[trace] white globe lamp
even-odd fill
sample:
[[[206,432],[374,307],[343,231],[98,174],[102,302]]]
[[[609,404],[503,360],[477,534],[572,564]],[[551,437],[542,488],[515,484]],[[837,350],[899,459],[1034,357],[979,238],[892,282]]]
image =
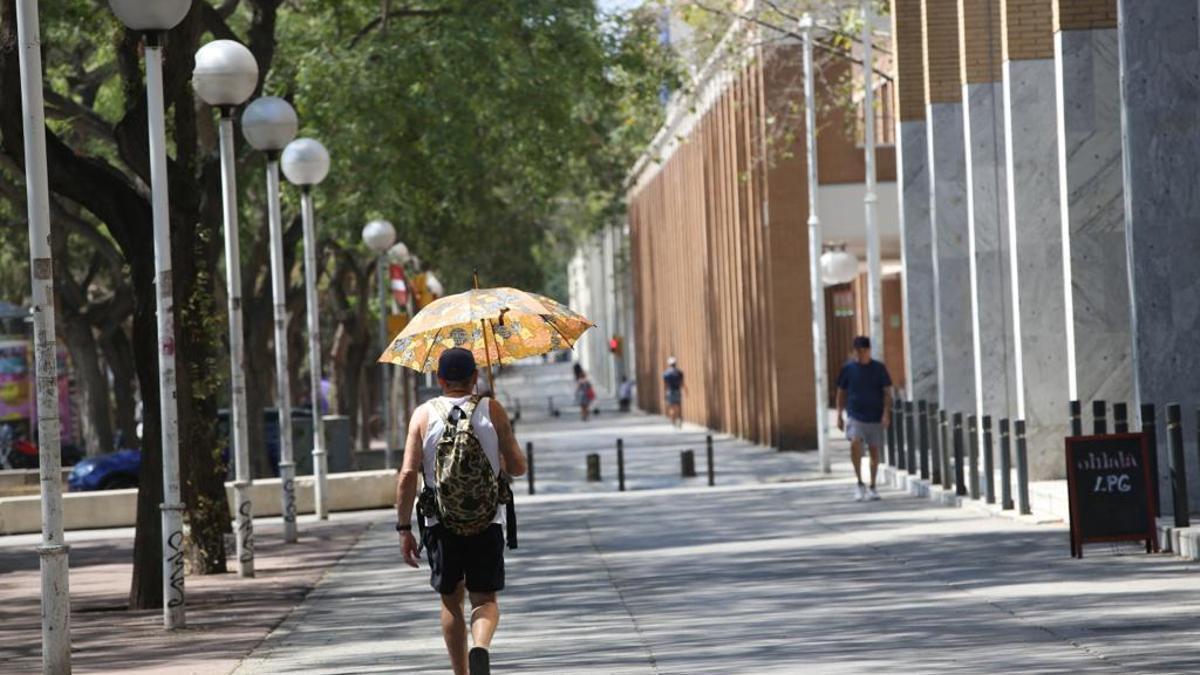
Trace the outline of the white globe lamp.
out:
[[[823,253],[820,260],[823,283],[827,286],[837,285],[847,283],[855,279],[858,274],[858,261],[855,256],[843,250],[834,250]]]
[[[256,59],[247,47],[233,40],[216,40],[206,44],[196,52],[193,76],[193,85],[199,97],[211,106],[225,107],[242,105],[252,95],[258,83],[259,69]]]
[[[276,97],[261,97],[250,103],[242,113],[242,132],[248,143],[257,150],[268,152],[282,151],[296,136],[298,129],[298,117],[293,107],[284,99]]]
[[[318,140],[307,138],[301,138],[291,142],[285,147],[281,159],[282,169],[287,179],[292,183],[301,187],[311,187],[320,183],[327,177],[330,167],[330,157],[325,147]]]
[[[396,235],[394,226],[386,220],[373,220],[366,224],[362,231],[363,242],[376,254],[383,254],[395,243]]]
[[[191,0],[109,0],[110,7],[119,20],[130,29],[146,32],[167,31],[178,25],[186,16],[192,5]]]

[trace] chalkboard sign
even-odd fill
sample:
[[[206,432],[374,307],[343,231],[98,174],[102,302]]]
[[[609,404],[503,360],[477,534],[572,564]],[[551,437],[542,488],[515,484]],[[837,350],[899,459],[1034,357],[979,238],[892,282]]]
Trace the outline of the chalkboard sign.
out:
[[[1083,544],[1100,542],[1145,541],[1147,553],[1157,549],[1157,533],[1152,503],[1154,479],[1147,440],[1141,432],[1120,434],[1068,437],[1066,441],[1066,462],[1070,508],[1071,552],[1073,557],[1082,557]]]

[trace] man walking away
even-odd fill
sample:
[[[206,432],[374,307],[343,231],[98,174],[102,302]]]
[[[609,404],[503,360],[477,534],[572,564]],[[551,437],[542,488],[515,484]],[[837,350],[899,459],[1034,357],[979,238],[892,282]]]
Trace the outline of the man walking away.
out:
[[[859,336],[853,339],[854,357],[844,365],[838,377],[836,402],[838,429],[844,430],[851,443],[851,458],[857,481],[855,501],[880,499],[876,489],[876,476],[884,429],[890,424],[891,396],[892,381],[884,364],[872,358],[869,337]],[[870,486],[864,486],[861,473],[861,462],[864,444],[868,448],[870,459]]]
[[[673,425],[677,427],[682,427],[682,396],[686,390],[683,371],[678,368],[676,358],[672,356],[667,359],[667,368],[663,374],[663,378],[665,389],[666,412]]]
[[[419,568],[419,551],[411,526],[419,474],[425,486],[419,499],[422,537],[431,571],[431,585],[441,596],[441,626],[454,675],[490,675],[489,649],[499,621],[498,592],[505,588],[504,549],[505,499],[512,499],[503,476],[520,476],[526,472],[526,458],[519,447],[504,407],[495,400],[472,395],[479,374],[471,351],[457,348],[447,350],[440,356],[437,375],[444,394],[416,408],[408,429],[404,461],[397,482],[398,529],[403,559],[410,567]],[[468,651],[468,626],[464,612],[464,593],[471,604],[470,629],[476,646]]]

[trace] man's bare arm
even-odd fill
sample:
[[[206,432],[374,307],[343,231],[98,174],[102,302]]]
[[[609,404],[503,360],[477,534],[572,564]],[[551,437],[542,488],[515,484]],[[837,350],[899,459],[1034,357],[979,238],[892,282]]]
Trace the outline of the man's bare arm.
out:
[[[884,387],[884,403],[882,419],[883,424],[885,427],[889,425],[891,420],[891,414],[893,402],[893,398],[892,387]]]
[[[497,431],[502,467],[509,476],[520,476],[525,474],[527,470],[527,460],[516,438],[506,411],[502,405],[494,399],[489,399],[490,414],[493,425]]]
[[[847,390],[839,387],[836,391],[836,409],[839,419],[842,415],[845,407],[847,395]]]
[[[426,411],[422,408],[416,411],[410,421],[407,437],[404,457],[401,469],[398,475],[396,493],[396,503],[399,523],[404,524],[412,523],[412,516],[423,459],[423,439],[427,416]]]

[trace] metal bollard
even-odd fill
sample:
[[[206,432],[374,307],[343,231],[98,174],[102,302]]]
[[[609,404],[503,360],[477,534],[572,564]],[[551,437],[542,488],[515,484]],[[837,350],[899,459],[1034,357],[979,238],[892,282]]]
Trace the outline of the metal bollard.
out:
[[[962,496],[968,494],[965,478],[964,454],[965,449],[962,413],[956,412],[952,416],[953,423],[954,468],[955,490],[956,494]]]
[[[527,442],[526,448],[527,464],[528,495],[535,495],[535,473],[534,446],[532,442]]]
[[[587,454],[587,480],[590,482],[598,482],[602,480],[600,458],[599,454],[595,453]]]
[[[1129,432],[1128,411],[1126,403],[1123,402],[1113,403],[1113,415],[1114,433],[1122,434]]]
[[[1019,418],[1015,423],[1016,445],[1016,454],[1018,477],[1018,505],[1020,514],[1027,515],[1032,513],[1030,504],[1029,489],[1029,483],[1025,420]]]
[[[710,487],[715,485],[714,451],[712,435],[707,435],[706,440],[707,472],[708,484]]]
[[[1154,404],[1141,404],[1141,414],[1142,432],[1146,437],[1149,449],[1151,474],[1153,478],[1152,482],[1154,517],[1161,517],[1161,492],[1159,472],[1156,417]]]
[[[1001,495],[1001,507],[1005,510],[1010,510],[1014,508],[1012,493],[1011,471],[1012,467],[1010,439],[1010,428],[1009,419],[1005,418],[999,421],[1000,447]]]
[[[927,413],[927,424],[929,432],[930,446],[931,482],[935,485],[940,485],[942,480],[941,467],[941,459],[940,428],[938,422],[936,409],[933,405],[929,405]]]
[[[1082,426],[1082,408],[1080,400],[1071,400],[1069,403],[1069,426],[1071,436],[1077,437],[1083,435]]]
[[[907,460],[906,443],[904,423],[904,414],[903,401],[894,401],[892,424],[896,429],[897,461],[896,468],[902,470],[907,470]]]
[[[681,477],[688,478],[696,477],[695,460],[694,451],[689,449],[681,452]]]
[[[1172,403],[1167,405],[1167,426],[1168,442],[1170,450],[1170,470],[1172,485],[1175,527],[1180,528],[1190,526],[1190,511],[1188,501],[1188,493],[1181,418],[1181,406],[1177,403]]]
[[[625,491],[625,469],[624,450],[623,439],[617,439],[617,445],[616,450],[617,454],[618,488],[621,492]]]
[[[939,410],[939,418],[942,453],[942,485],[944,489],[948,490],[953,487],[953,476],[951,468],[953,450],[949,416],[945,410]]]
[[[895,405],[893,405],[893,424],[889,424],[886,431],[886,463],[890,466],[897,467],[896,448],[896,437],[894,419],[894,413]]]
[[[905,411],[905,434],[907,441],[907,452],[906,465],[908,474],[913,475],[917,473],[917,458],[918,452],[915,425],[914,404],[911,400],[904,403]]]
[[[929,464],[930,456],[930,441],[928,418],[928,408],[926,400],[920,400],[917,405],[918,440],[919,452],[919,471],[921,479],[926,480],[930,478]]]
[[[1093,433],[1097,435],[1102,435],[1107,433],[1106,407],[1106,402],[1102,400],[1093,401]]]
[[[992,419],[989,414],[982,417],[983,433],[984,492],[986,503],[992,504],[996,503],[995,488],[995,466],[993,448]]]
[[[980,497],[979,452],[979,429],[976,415],[968,415],[968,432],[969,466],[968,481],[970,498],[977,501]]]

